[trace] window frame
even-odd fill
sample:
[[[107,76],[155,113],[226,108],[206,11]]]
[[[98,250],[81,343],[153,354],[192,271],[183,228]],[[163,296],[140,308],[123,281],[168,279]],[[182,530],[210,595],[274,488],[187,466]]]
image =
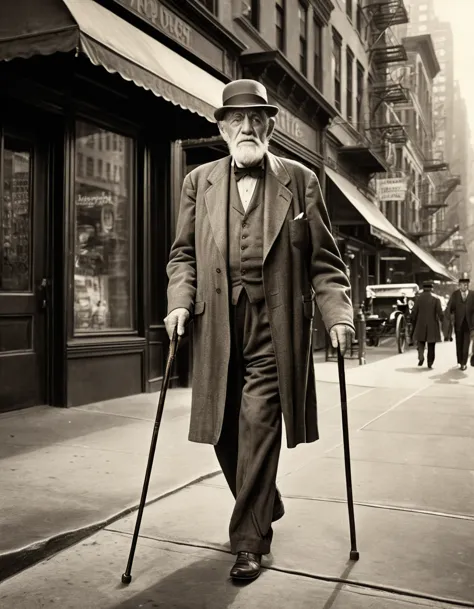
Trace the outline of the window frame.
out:
[[[353,0],[346,0],[346,8],[345,6],[346,12],[345,10],[347,18],[352,22],[353,18]]]
[[[334,27],[332,30],[332,58],[333,74],[332,74],[334,93],[334,104],[337,110],[341,113],[342,103],[342,84],[341,80],[342,76],[342,37]],[[337,55],[335,54],[337,49]]]
[[[313,84],[319,91],[323,92],[323,39],[324,25],[315,13],[313,16]],[[316,39],[315,32],[318,31],[318,45],[316,45]]]
[[[246,14],[242,14],[243,18],[247,20],[256,30],[260,30],[260,4],[259,0],[247,0],[246,4],[247,4],[250,9],[250,16]]]
[[[76,254],[77,220],[75,202],[71,205],[70,213],[71,231],[74,246],[70,269],[72,285],[68,299],[68,307],[71,312],[68,328],[68,338],[79,342],[100,338],[105,340],[112,336],[136,336],[140,334],[139,307],[137,286],[140,279],[140,258],[137,243],[137,231],[140,227],[138,215],[138,199],[139,177],[137,171],[139,148],[138,134],[125,128],[121,129],[115,122],[103,121],[91,118],[89,114],[79,112],[74,115],[71,134],[73,143],[72,166],[72,190],[75,201],[76,185],[76,179],[79,175],[77,164],[78,153],[77,144],[78,132],[77,127],[79,123],[84,123],[101,130],[104,141],[112,143],[113,135],[128,139],[130,143],[129,164],[127,170],[129,182],[129,208],[127,214],[129,225],[128,277],[129,281],[129,309],[130,327],[118,328],[92,329],[84,331],[76,330],[74,310],[75,287],[74,276],[74,259]],[[104,161],[104,171],[109,163],[112,174],[113,163]],[[103,146],[103,152],[114,152],[106,146]],[[87,169],[81,177],[87,177]],[[100,150],[99,142],[96,150]]]
[[[308,6],[304,0],[299,0],[298,5],[299,27],[299,66],[301,74],[306,77],[308,76]],[[303,13],[304,19],[303,31],[302,28],[302,15]]]
[[[199,4],[200,4],[207,10],[212,14],[217,17],[218,17],[218,0],[201,0],[197,0]],[[207,5],[209,1],[211,2],[212,8],[211,8]]]
[[[276,47],[283,53],[287,52],[286,51],[286,0],[275,0],[275,12],[276,16],[280,15],[282,24],[280,29],[277,23],[277,19],[275,18]],[[279,41],[281,37],[281,43]]]
[[[356,101],[356,121],[360,128],[364,129],[362,117],[364,105],[365,78],[366,71],[363,65],[358,61],[356,63],[356,93],[355,97]]]
[[[353,123],[355,118],[354,111],[354,63],[355,57],[353,52],[349,46],[346,46],[346,117],[349,123]]]

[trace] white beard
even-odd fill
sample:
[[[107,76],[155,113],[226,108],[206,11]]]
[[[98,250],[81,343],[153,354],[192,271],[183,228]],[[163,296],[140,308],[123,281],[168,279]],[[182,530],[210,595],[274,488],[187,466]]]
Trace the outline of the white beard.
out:
[[[243,142],[237,145],[235,142],[228,144],[230,153],[234,159],[238,166],[245,167],[256,165],[260,163],[268,150],[268,141],[255,143],[251,142]]]

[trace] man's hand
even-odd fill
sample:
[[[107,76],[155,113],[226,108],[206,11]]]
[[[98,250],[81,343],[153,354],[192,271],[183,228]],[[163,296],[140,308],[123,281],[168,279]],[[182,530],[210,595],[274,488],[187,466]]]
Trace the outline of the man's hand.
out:
[[[339,345],[342,355],[344,355],[348,347],[352,344],[355,334],[354,330],[350,326],[343,324],[335,324],[330,330],[330,337],[333,349],[337,349]]]
[[[177,332],[178,336],[182,336],[185,331],[185,326],[189,319],[190,315],[188,309],[184,308],[176,308],[170,312],[168,316],[164,319],[166,330],[171,341],[172,339],[175,327],[177,326]]]

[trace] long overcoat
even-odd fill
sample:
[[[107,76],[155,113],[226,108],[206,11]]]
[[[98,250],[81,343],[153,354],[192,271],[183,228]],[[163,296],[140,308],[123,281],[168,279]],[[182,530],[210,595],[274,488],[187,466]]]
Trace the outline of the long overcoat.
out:
[[[452,294],[446,308],[446,315],[454,314],[454,323],[455,331],[459,332],[462,326],[463,320],[466,319],[470,331],[474,331],[474,291],[468,290],[465,304],[462,300],[461,290],[457,289]]]
[[[430,343],[439,342],[441,339],[440,324],[443,319],[443,314],[440,299],[435,296],[430,292],[424,291],[418,297],[415,302],[412,312],[412,321],[414,326],[413,339],[418,342],[426,342]]]
[[[280,397],[288,448],[318,439],[315,381],[312,360],[312,322],[316,301],[328,331],[335,323],[343,323],[353,327],[353,311],[349,296],[350,286],[340,254],[332,234],[329,218],[315,174],[299,163],[267,153],[265,176],[263,234],[263,275],[264,289],[277,365]],[[192,313],[193,353],[192,402],[189,441],[216,444],[220,437],[225,407],[230,350],[229,291],[227,275],[227,214],[231,156],[194,168],[184,179],[175,240],[172,246],[168,266],[168,312],[179,307],[187,308]],[[302,212],[306,215],[301,219],[294,219]]]

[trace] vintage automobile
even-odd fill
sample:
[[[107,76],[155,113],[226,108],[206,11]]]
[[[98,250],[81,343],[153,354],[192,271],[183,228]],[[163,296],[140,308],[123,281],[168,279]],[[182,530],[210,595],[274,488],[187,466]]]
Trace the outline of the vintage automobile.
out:
[[[391,336],[395,337],[399,354],[403,353],[406,347],[412,345],[411,337],[412,333],[411,314],[416,296],[419,291],[419,286],[413,282],[405,284],[395,284],[373,285],[367,286],[364,308],[366,323],[366,340],[368,346],[378,346],[381,338]]]

